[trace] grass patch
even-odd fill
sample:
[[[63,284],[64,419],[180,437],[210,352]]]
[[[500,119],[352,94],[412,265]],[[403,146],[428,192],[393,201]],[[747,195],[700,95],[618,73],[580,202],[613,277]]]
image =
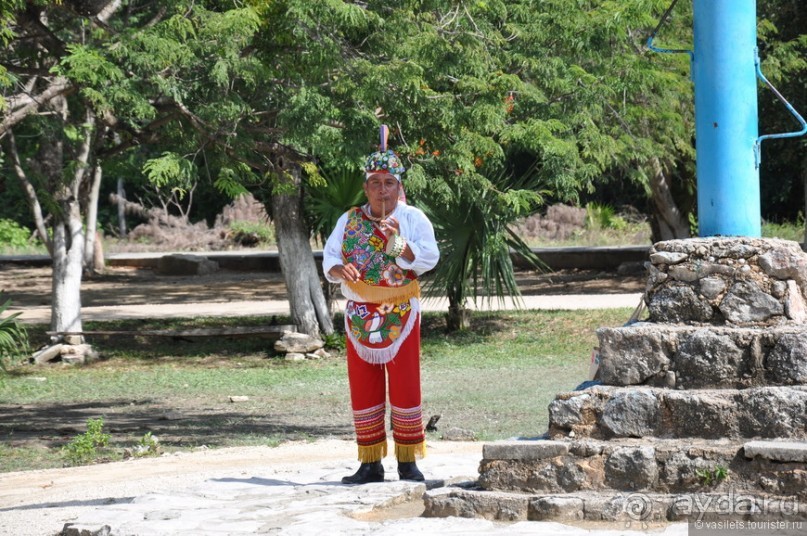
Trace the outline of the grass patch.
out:
[[[790,240],[802,243],[804,239],[804,222],[802,217],[798,221],[794,223],[790,222],[779,223],[771,222],[763,222],[762,227],[762,237],[767,238],[777,238],[785,240]]]
[[[85,421],[102,417],[110,439],[104,455],[110,460],[136,445],[150,432],[166,451],[197,446],[275,445],[289,439],[314,439],[325,436],[353,436],[344,354],[316,361],[289,362],[273,357],[272,342],[253,338],[195,341],[123,336],[93,341],[104,358],[82,367],[24,365],[12,368],[0,392],[0,471],[61,466],[58,450],[86,429]],[[585,380],[596,327],[620,325],[630,316],[630,309],[580,311],[544,311],[477,313],[471,332],[446,334],[443,314],[427,313],[423,316],[422,366],[425,417],[442,414],[434,439],[450,427],[473,431],[481,441],[542,434],[547,428],[547,406],[557,392],[569,390]],[[261,324],[266,318],[222,319],[131,321],[86,324],[86,330],[179,329]],[[231,403],[229,396],[249,396],[248,402]],[[32,339],[38,331],[44,334],[45,326],[31,326]]]

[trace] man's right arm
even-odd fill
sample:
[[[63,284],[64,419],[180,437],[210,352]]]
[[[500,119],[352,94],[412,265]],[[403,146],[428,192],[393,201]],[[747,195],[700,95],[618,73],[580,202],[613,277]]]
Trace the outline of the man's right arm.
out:
[[[323,249],[323,271],[326,279],[332,283],[340,283],[343,278],[336,275],[334,268],[338,266],[342,267],[345,263],[342,253],[342,244],[345,227],[348,217],[347,212],[339,218],[334,229],[327,240]]]

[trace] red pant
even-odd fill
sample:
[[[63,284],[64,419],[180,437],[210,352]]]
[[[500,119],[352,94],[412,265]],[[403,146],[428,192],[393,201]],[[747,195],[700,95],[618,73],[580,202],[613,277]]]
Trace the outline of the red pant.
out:
[[[386,413],[387,379],[389,384],[389,397],[396,458],[400,461],[407,462],[425,454],[425,435],[422,422],[420,373],[420,318],[394,358],[386,364],[370,364],[359,357],[351,341],[347,339],[347,364],[354,421],[359,451],[359,460],[364,463],[379,461],[387,452],[385,419]]]

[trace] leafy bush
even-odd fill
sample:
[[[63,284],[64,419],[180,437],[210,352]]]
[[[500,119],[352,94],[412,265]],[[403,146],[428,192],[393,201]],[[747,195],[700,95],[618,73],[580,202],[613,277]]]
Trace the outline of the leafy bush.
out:
[[[5,372],[8,365],[12,365],[22,358],[30,354],[27,331],[16,319],[22,313],[15,313],[5,318],[0,317],[0,372]],[[0,316],[4,313],[11,304],[11,300],[8,300],[0,306]]]
[[[7,219],[0,219],[0,247],[4,248],[17,249],[26,248],[29,244],[30,231],[24,227],[21,226],[14,221]]]
[[[140,440],[138,445],[135,448],[133,452],[133,456],[140,457],[157,456],[161,452],[161,448],[159,440],[156,436],[153,436],[151,432],[147,432]]]
[[[586,220],[588,229],[612,229],[619,230],[623,229],[627,226],[627,222],[621,216],[617,215],[612,207],[595,203],[588,203],[586,206]]]
[[[245,246],[272,245],[276,243],[273,224],[267,223],[260,223],[244,221],[235,221],[230,224],[230,231],[233,241]]]
[[[324,348],[329,349],[340,351],[344,351],[346,343],[345,341],[344,334],[336,332],[331,334],[323,334]]]
[[[97,448],[107,446],[111,435],[103,433],[103,417],[97,419],[87,419],[87,432],[75,437],[62,449],[62,453],[67,462],[71,465],[80,465],[90,462],[98,456]]]

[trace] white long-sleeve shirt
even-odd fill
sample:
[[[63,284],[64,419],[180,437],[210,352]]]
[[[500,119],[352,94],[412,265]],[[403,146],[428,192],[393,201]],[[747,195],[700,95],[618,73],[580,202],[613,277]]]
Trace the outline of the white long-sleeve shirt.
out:
[[[405,270],[412,270],[419,275],[428,271],[435,267],[439,259],[439,253],[432,225],[421,209],[399,202],[394,210],[389,216],[395,217],[400,225],[400,234],[406,241],[414,255],[414,260],[410,262],[402,257],[396,257],[396,265]],[[333,266],[345,264],[342,252],[342,243],[348,216],[347,211],[339,218],[334,229],[326,242],[323,252],[323,269],[326,279],[333,283],[339,283],[343,280],[334,278],[328,272]],[[347,290],[342,284],[343,293]]]

